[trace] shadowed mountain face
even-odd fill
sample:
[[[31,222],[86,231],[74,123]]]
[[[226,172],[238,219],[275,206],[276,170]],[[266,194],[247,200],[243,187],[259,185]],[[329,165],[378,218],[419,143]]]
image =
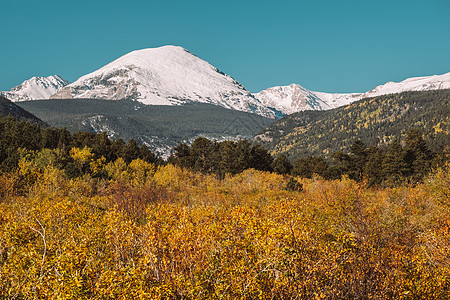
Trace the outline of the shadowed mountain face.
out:
[[[34,113],[52,126],[59,127],[64,127],[73,132],[84,130],[95,132],[106,132],[111,139],[121,138],[125,140],[134,139],[139,142],[147,144],[151,150],[161,155],[166,155],[170,153],[171,148],[182,142],[189,142],[200,136],[220,140],[246,138],[251,138],[274,120],[254,114],[224,108],[216,105],[196,103],[175,106],[157,105],[145,105],[138,101],[126,100],[119,100],[115,101],[90,99],[54,99],[50,100],[38,100],[17,103],[22,107]]]
[[[46,124],[40,119],[31,113],[20,107],[6,98],[1,96],[0,97],[0,116],[5,117],[10,115],[11,116],[19,120],[25,119],[25,120],[42,125],[46,126]]]

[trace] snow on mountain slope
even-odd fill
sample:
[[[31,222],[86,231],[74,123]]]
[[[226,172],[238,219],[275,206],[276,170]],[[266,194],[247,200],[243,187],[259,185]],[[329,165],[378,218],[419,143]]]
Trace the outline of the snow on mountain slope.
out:
[[[329,106],[329,109],[336,108],[338,107],[347,105],[355,101],[362,99],[362,98],[360,93],[333,93],[315,92],[311,92],[319,98]]]
[[[409,78],[398,83],[390,82],[379,86],[365,93],[330,93],[310,91],[296,84],[292,84],[288,86],[283,86],[273,87],[252,95],[265,105],[276,109],[286,114],[290,114],[296,112],[306,110],[326,110],[346,105],[364,98],[379,96],[389,94],[400,93],[406,91],[423,91],[441,89],[450,89],[450,72],[442,75]]]
[[[99,69],[78,79],[78,80],[62,89],[51,97],[60,99],[69,98],[89,98],[114,100],[125,99],[137,100],[148,105],[177,105],[190,102],[198,102],[215,104],[226,108],[254,113],[273,118],[279,113],[265,106],[258,100],[239,83],[231,77],[223,73],[205,61],[199,58],[181,47],[173,46],[166,46],[162,47],[139,50],[127,54]]]
[[[450,73],[432,76],[410,78],[397,83],[391,82],[376,87],[365,93],[330,93],[310,91],[297,84],[286,86],[273,87],[255,94],[251,94],[238,82],[203,60],[181,47],[173,46],[165,46],[157,48],[145,49],[131,52],[95,71],[80,78],[71,84],[57,75],[46,77],[34,77],[24,82],[10,91],[0,92],[1,95],[15,102],[19,101],[54,98],[58,99],[73,98],[89,98],[113,100],[128,99],[136,100],[148,105],[178,105],[191,102],[209,103],[231,109],[254,113],[271,118],[276,118],[302,110],[325,110],[343,106],[363,98],[407,91],[421,91],[450,88]]]
[[[361,94],[343,94],[331,93],[315,92],[308,90],[297,84],[292,84],[288,86],[279,86],[270,88],[255,94],[253,94],[255,98],[259,99],[263,104],[269,107],[272,107],[286,114],[291,114],[299,111],[310,110],[326,110],[349,104],[354,101],[361,99]]]
[[[255,98],[259,99],[263,104],[269,107],[273,107],[276,109],[288,114],[304,110],[323,110],[331,107],[310,91],[297,84],[292,84],[288,86],[279,86],[267,89],[256,94],[254,94]]]
[[[0,92],[0,95],[5,97],[9,99],[14,102],[43,99],[48,99],[58,91],[62,88],[68,84],[68,82],[57,75],[46,77],[34,77],[13,88],[9,91]]]
[[[345,105],[360,99],[359,94],[335,94],[310,91],[297,84],[290,84],[292,85],[274,87],[260,92],[253,95],[265,105],[269,107],[272,107],[286,114],[290,114],[295,112],[307,110],[325,110],[334,108]]]
[[[437,75],[421,77],[417,77],[409,78],[398,83],[394,82],[389,82],[383,85],[378,86],[368,92],[364,93],[363,98],[372,97],[389,94],[398,93],[406,91],[424,91],[442,89],[450,89],[450,72],[442,75]]]

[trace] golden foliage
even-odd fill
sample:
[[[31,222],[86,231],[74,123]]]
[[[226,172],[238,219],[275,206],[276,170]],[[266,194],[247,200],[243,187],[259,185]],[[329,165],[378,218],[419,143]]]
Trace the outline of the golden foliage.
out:
[[[69,155],[71,156],[80,172],[82,172],[85,167],[85,166],[89,165],[93,163],[94,155],[92,152],[92,149],[86,146],[82,149],[74,147],[70,150]],[[96,166],[95,162],[93,165]]]
[[[105,170],[111,180],[96,179],[86,176],[68,180],[60,170],[51,165],[41,169],[31,154],[20,161],[19,175],[7,174],[0,176],[0,284],[0,299],[250,299],[448,299],[450,295],[450,241],[449,166],[439,169],[422,184],[412,187],[373,189],[345,178],[334,181],[326,181],[318,177],[311,179],[297,179],[304,187],[303,193],[284,190],[288,179],[279,175],[251,170],[219,180],[213,176],[188,171],[172,165],[157,167],[137,159],[128,165],[121,159],[107,165],[98,162],[98,171]],[[75,150],[74,157],[80,154],[79,161],[93,163],[92,159]],[[27,187],[22,193],[14,193],[18,185]]]

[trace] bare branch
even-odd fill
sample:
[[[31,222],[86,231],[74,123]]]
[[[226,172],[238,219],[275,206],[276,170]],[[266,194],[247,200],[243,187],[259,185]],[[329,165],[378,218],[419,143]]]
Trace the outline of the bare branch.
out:
[[[41,280],[43,275],[43,271],[45,260],[47,246],[46,242],[45,237],[46,232],[44,227],[42,225],[38,219],[36,219],[42,230],[43,231],[40,231],[30,226],[29,225],[30,229],[40,234],[43,240],[44,246],[44,251],[42,256],[42,260],[40,274],[38,282],[39,284]]]

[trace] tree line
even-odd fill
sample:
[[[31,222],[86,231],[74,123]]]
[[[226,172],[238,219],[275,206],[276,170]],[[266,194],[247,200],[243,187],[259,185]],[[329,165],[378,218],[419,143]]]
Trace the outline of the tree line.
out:
[[[64,128],[43,128],[38,124],[28,122],[24,120],[18,121],[14,118],[10,116],[8,117],[0,118],[0,171],[7,172],[15,169],[22,154],[21,149],[25,149],[31,151],[39,151],[43,149],[47,149],[54,150],[51,154],[57,161],[59,167],[65,170],[67,175],[70,177],[80,176],[82,172],[87,170],[79,167],[70,152],[73,149],[87,149],[92,155],[92,160],[101,159],[103,156],[104,164],[113,161],[120,157],[127,163],[138,158],[150,163],[156,163],[156,157],[154,153],[150,151],[146,145],[140,145],[133,139],[126,143],[121,139],[113,140],[109,139],[106,133],[78,132],[73,134]]]
[[[430,151],[419,129],[412,129],[407,134],[406,138],[401,142],[397,140],[390,143],[386,149],[375,146],[369,147],[359,139],[351,145],[349,154],[341,151],[333,153],[329,161],[321,157],[312,156],[297,159],[293,164],[284,153],[273,158],[268,151],[258,144],[253,145],[245,139],[237,142],[230,141],[218,142],[209,140],[205,138],[197,138],[191,146],[183,143],[174,148],[175,149],[167,162],[183,167],[209,174],[214,173],[222,177],[227,173],[236,174],[250,168],[258,170],[275,172],[279,174],[290,175],[298,177],[310,178],[315,174],[329,180],[338,179],[344,175],[356,181],[367,180],[369,185],[409,183],[415,183],[422,180],[433,168],[447,159],[445,153],[434,153]]]
[[[438,153],[432,153],[423,138],[420,130],[416,129],[412,129],[407,134],[405,139],[401,141],[395,140],[388,145],[386,149],[381,147],[373,146],[368,147],[365,143],[358,139],[351,145],[349,154],[341,151],[335,152],[331,155],[331,162],[319,157],[312,156],[305,158],[296,159],[293,166],[284,154],[279,155],[274,161],[273,166],[274,171],[281,174],[290,174],[294,176],[309,178],[316,174],[326,179],[338,179],[345,175],[354,180],[359,181],[366,180],[370,186],[383,184],[416,183],[422,180],[432,169],[438,165],[442,165],[448,159],[448,155],[444,152]]]
[[[263,171],[272,171],[271,164],[273,160],[268,151],[258,144],[252,145],[248,140],[232,141],[225,141],[221,142],[213,141],[199,136],[190,146],[185,143],[180,144],[174,148],[174,150],[168,160],[169,163],[175,164],[185,168],[189,168],[193,170],[211,174],[212,173],[216,174],[222,177],[227,173],[236,174],[251,168]]]
[[[357,140],[351,145],[349,154],[341,151],[333,153],[330,160],[314,156],[298,159],[292,163],[285,154],[281,154],[274,158],[265,148],[258,144],[253,144],[246,140],[232,141],[213,141],[200,136],[190,145],[183,142],[173,149],[170,157],[165,161],[158,157],[145,145],[139,145],[133,138],[127,143],[120,139],[112,141],[105,133],[96,134],[89,132],[70,133],[66,128],[42,128],[40,125],[23,121],[17,121],[12,117],[0,118],[0,171],[9,171],[17,167],[17,163],[23,154],[20,149],[35,151],[46,149],[55,150],[48,154],[69,177],[75,177],[87,173],[97,176],[103,176],[93,171],[94,166],[90,162],[106,164],[121,157],[127,165],[133,160],[138,158],[150,163],[164,164],[168,163],[207,174],[215,174],[221,179],[227,174],[236,174],[248,169],[252,169],[299,177],[310,178],[315,174],[329,180],[338,179],[344,175],[356,181],[367,180],[369,185],[394,184],[409,182],[416,183],[429,173],[433,167],[446,161],[449,155],[444,153],[433,153],[427,145],[418,129],[410,130],[403,141],[394,140],[385,148],[365,145],[361,140]],[[81,156],[90,158],[82,163],[76,159]]]

